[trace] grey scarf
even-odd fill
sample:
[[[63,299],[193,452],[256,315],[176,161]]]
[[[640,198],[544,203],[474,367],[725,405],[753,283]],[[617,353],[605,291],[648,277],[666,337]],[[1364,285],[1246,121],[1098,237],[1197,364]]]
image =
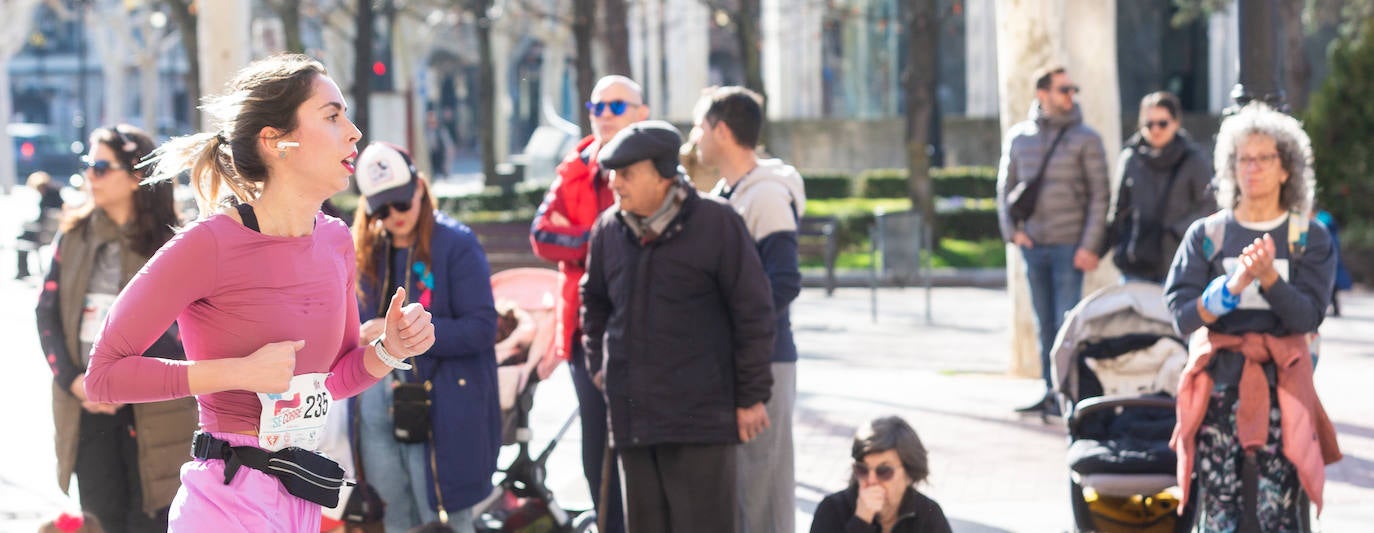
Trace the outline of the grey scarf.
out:
[[[650,242],[657,238],[677,215],[688,193],[687,188],[692,185],[680,174],[669,190],[659,208],[653,213],[645,218],[622,210],[623,219],[632,232],[644,242]]]

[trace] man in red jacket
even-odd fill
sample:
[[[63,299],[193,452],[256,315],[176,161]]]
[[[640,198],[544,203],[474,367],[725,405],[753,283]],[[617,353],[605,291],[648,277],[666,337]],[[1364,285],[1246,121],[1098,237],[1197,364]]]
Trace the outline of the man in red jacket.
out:
[[[538,211],[531,228],[531,242],[536,256],[559,264],[561,297],[558,303],[555,348],[555,358],[548,358],[540,364],[540,377],[547,377],[558,361],[568,361],[579,402],[584,472],[594,501],[606,514],[607,533],[622,533],[624,529],[618,473],[612,467],[604,510],[601,505],[601,486],[604,454],[607,437],[605,400],[587,372],[581,343],[579,282],[584,273],[589,233],[598,215],[615,201],[605,173],[597,166],[596,157],[602,146],[628,125],[647,119],[650,109],[643,101],[641,85],[626,77],[614,75],[600,78],[586,103],[593,133],[582,139],[556,169],[557,176]]]

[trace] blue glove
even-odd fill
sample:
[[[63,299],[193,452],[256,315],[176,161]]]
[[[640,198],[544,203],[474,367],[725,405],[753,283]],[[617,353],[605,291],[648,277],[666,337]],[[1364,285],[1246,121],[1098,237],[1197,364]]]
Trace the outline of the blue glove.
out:
[[[1214,316],[1220,317],[1237,308],[1241,300],[1240,296],[1231,294],[1227,285],[1229,278],[1223,274],[1210,282],[1202,296],[1203,307]]]

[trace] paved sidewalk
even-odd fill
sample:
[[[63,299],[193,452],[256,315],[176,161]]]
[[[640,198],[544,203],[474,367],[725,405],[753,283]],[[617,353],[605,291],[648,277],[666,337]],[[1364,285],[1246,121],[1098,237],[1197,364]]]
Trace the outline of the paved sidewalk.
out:
[[[801,353],[796,416],[798,531],[808,531],[813,510],[823,496],[846,484],[850,445],[857,424],[888,413],[903,416],[916,428],[929,451],[932,475],[922,490],[941,504],[958,533],[1071,531],[1065,433],[1060,423],[1016,416],[1011,410],[1039,396],[1040,381],[1007,376],[1008,297],[1002,289],[946,288],[933,291],[933,325],[925,325],[923,289],[887,289],[879,290],[880,322],[870,321],[868,290],[843,288],[828,299],[820,289],[806,289],[793,307],[794,330]],[[1339,432],[1345,460],[1328,468],[1326,507],[1320,525],[1328,532],[1361,531],[1374,517],[1374,421],[1367,393],[1374,363],[1374,294],[1343,295],[1343,317],[1329,319],[1323,327],[1323,357],[1316,375],[1317,386]],[[575,399],[562,369],[539,390],[534,415],[537,441],[542,441],[574,410]],[[551,457],[551,476],[561,503],[587,505],[579,470],[576,427]]]

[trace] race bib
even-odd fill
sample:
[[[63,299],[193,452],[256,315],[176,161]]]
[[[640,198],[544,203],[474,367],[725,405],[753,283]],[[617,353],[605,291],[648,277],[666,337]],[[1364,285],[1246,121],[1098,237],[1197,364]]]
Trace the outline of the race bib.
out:
[[[1241,295],[1241,301],[1237,309],[1262,310],[1270,310],[1270,305],[1259,292],[1260,283],[1257,279],[1245,288]],[[1288,281],[1289,275],[1289,259],[1274,259],[1274,267],[1281,279]],[[1223,266],[1228,275],[1234,275],[1239,265],[1239,258],[1224,258]]]
[[[262,405],[259,432],[259,446],[269,451],[274,451],[293,446],[315,451],[323,435],[333,398],[324,385],[328,373],[311,373],[293,376],[289,390],[283,393],[257,393]]]
[[[91,293],[86,295],[85,301],[82,312],[81,322],[79,328],[79,339],[81,343],[93,344],[102,330],[107,315],[115,300],[118,295]]]

